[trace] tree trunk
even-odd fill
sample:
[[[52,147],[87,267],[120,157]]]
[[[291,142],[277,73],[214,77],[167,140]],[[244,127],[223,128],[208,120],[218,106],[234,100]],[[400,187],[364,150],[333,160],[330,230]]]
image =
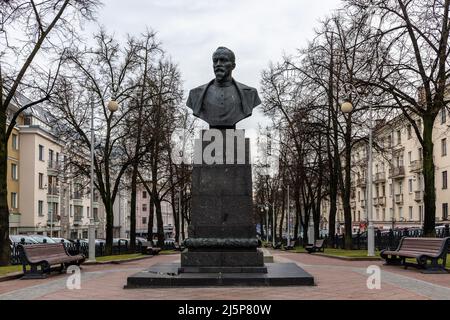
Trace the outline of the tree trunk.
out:
[[[281,217],[279,227],[279,235],[280,239],[282,239],[283,233],[283,229],[285,214],[285,209],[286,207],[284,199],[285,199],[285,195],[284,188],[282,192],[281,210]]]
[[[105,204],[106,218],[106,234],[105,251],[105,255],[112,255],[113,237],[113,208],[110,196],[109,197],[109,193],[107,196],[107,203]],[[120,197],[119,200],[120,202]]]
[[[349,114],[346,119],[347,125],[345,135],[345,177],[344,184],[342,190],[342,199],[344,212],[345,232],[345,249],[350,250],[352,249],[352,222],[350,202],[351,176],[351,119],[351,115]]]
[[[5,112],[0,112],[0,161],[0,229],[0,266],[10,265],[10,255],[9,232],[9,212],[7,200],[7,157],[6,124],[6,116]]]
[[[153,195],[154,194],[150,193],[149,213],[148,229],[147,240],[149,241],[153,241],[153,233],[154,215],[154,206]]]
[[[435,171],[433,153],[434,146],[432,139],[433,127],[435,116],[427,115],[423,117],[424,128],[423,131],[423,165],[424,187],[424,236],[433,237],[435,236],[435,225],[436,203],[435,178]]]
[[[130,217],[130,250],[135,252],[136,248],[136,222],[137,200],[137,183],[138,167],[138,163],[137,158],[134,162],[132,170],[131,189],[131,199],[130,204],[131,208]]]

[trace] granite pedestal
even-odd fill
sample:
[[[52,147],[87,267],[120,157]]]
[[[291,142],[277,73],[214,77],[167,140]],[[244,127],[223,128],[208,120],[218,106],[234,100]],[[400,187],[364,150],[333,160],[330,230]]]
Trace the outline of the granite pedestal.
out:
[[[196,153],[192,176],[192,208],[191,221],[188,231],[189,237],[184,243],[186,249],[181,254],[181,264],[158,265],[128,278],[127,288],[151,286],[175,286],[258,285],[312,285],[314,281],[310,275],[294,264],[264,264],[263,253],[258,249],[260,242],[256,236],[256,227],[254,219],[252,197],[252,177],[249,139],[244,138],[244,130],[203,130],[201,139],[196,141]]]

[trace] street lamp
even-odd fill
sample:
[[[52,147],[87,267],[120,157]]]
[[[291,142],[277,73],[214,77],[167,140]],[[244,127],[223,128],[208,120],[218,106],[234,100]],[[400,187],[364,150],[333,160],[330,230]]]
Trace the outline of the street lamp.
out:
[[[90,220],[88,228],[89,246],[89,261],[96,261],[95,256],[95,221],[93,216],[94,190],[94,147],[95,143],[94,128],[94,102],[92,99],[91,106],[91,129],[90,127],[91,134],[90,145],[91,143],[90,154],[91,158],[90,175]],[[108,102],[107,106],[110,112],[113,113],[119,109],[119,105],[115,99],[113,99]]]
[[[369,104],[369,140],[368,163],[368,178],[367,182],[368,198],[367,204],[368,208],[367,212],[368,228],[368,256],[375,256],[375,238],[373,222],[373,209],[372,200],[373,202],[372,193],[372,167],[373,163],[372,158],[372,125],[373,119],[372,110],[372,106],[373,105]],[[341,111],[348,114],[353,111],[353,106],[350,101],[346,101],[341,104]],[[358,95],[355,89],[354,92]]]

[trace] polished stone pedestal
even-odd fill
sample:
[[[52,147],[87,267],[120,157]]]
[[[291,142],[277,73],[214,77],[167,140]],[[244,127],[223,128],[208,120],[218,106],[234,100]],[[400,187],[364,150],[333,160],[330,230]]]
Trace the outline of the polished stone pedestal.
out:
[[[252,187],[252,174],[250,160],[250,147],[249,140],[245,138],[243,130],[206,130],[202,132],[202,139],[196,143],[196,153],[192,176],[192,213],[188,233],[190,237],[183,242],[186,248],[181,254],[181,263],[155,265],[149,269],[128,277],[126,288],[228,286],[285,286],[314,285],[314,278],[294,263],[264,263],[263,252],[257,248],[260,244],[257,238],[253,210]]]
[[[310,286],[314,285],[314,277],[308,273],[294,263],[265,263],[267,272],[247,272],[246,268],[240,269],[244,272],[228,272],[223,273],[211,272],[180,272],[182,266],[178,263],[173,263],[169,264],[158,264],[144,271],[135,274],[127,278],[126,289],[141,288],[194,287],[240,286]]]

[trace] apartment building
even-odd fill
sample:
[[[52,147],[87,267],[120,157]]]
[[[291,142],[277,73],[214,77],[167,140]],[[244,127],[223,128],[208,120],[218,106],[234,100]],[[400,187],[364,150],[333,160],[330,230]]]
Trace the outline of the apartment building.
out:
[[[90,204],[90,195],[86,192],[84,184],[80,190],[81,184],[71,180],[65,165],[67,159],[64,153],[64,144],[54,135],[45,111],[38,106],[34,106],[23,113],[16,125],[8,144],[9,151],[8,166],[8,196],[10,212],[10,234],[43,234],[56,237],[75,238],[87,238],[88,227],[91,216],[96,222],[98,236],[104,236],[104,210],[97,196],[91,214]],[[27,103],[26,97],[19,95],[19,102]],[[11,106],[11,114],[18,108]]]
[[[7,175],[8,193],[7,198],[10,215],[9,214],[10,228],[12,233],[16,233],[20,224],[21,216],[19,208],[20,187],[19,182],[20,154],[20,142],[19,138],[20,134],[20,130],[18,126],[15,126],[8,141],[7,148],[8,148]],[[13,115],[18,109],[16,106],[12,106],[7,112],[7,123],[10,123]],[[15,122],[19,125],[23,124],[23,116],[20,116]]]
[[[399,227],[422,227],[424,210],[423,203],[423,193],[424,187],[422,169],[422,150],[412,125],[401,115],[386,123],[378,120],[373,132],[374,145],[373,152],[372,184],[373,208],[373,219],[375,227],[382,229],[387,229]],[[435,120],[433,135],[435,170],[436,204],[436,224],[445,224],[450,222],[448,211],[450,199],[450,191],[448,187],[448,178],[450,170],[450,156],[448,152],[448,144],[450,140],[450,118],[448,111],[444,109]],[[366,226],[368,208],[367,193],[367,167],[368,163],[367,154],[367,143],[359,143],[352,149],[352,174],[351,207],[353,226],[353,231],[365,230]],[[344,218],[342,205],[340,203],[336,219],[338,232],[342,231]],[[324,215],[328,215],[329,205],[325,200],[322,207]],[[421,120],[417,118],[417,123],[421,132],[423,128]]]

